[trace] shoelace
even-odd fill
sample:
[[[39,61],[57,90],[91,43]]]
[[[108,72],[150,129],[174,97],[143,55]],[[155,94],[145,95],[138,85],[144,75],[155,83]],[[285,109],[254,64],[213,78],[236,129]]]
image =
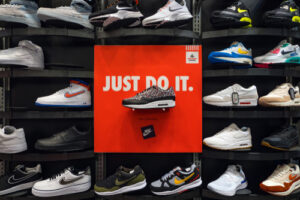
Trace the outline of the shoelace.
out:
[[[67,169],[64,170],[56,174],[51,177],[50,176],[50,180],[54,180],[62,176],[67,170]]]
[[[139,93],[137,93],[137,96],[140,96],[144,94],[150,90],[152,89],[156,89],[155,88],[153,85],[152,87],[150,87]]]
[[[166,181],[174,175],[174,170],[171,171],[163,176],[162,176],[161,180]]]

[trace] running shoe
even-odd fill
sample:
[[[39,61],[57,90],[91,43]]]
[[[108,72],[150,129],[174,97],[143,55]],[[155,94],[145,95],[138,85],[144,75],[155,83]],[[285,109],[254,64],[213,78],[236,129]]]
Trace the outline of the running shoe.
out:
[[[145,175],[143,171],[140,166],[136,166],[134,169],[130,169],[120,166],[122,167],[119,167],[115,174],[114,174],[110,176],[106,179],[97,183],[94,188],[96,194],[102,196],[109,196],[121,194],[134,191],[140,190],[146,187],[147,184],[146,181]]]
[[[263,106],[270,106],[283,107],[300,106],[300,100],[299,87],[297,86],[295,87],[293,86],[289,83],[284,83],[279,86],[278,86],[268,94],[267,95],[260,98],[259,100],[259,104]]]
[[[187,23],[193,18],[188,8],[185,0],[168,0],[167,4],[163,7],[158,10],[157,13],[144,19],[143,22],[143,26],[146,27],[158,28],[167,27],[177,27]]]
[[[218,179],[214,181],[209,183],[207,187],[210,190],[221,195],[228,196],[234,196],[238,190],[241,190],[247,188],[248,184],[246,177],[240,165],[229,165],[227,169],[224,174],[221,175]]]
[[[300,19],[299,8],[295,2],[294,0],[285,0],[281,3],[280,7],[274,10],[268,11],[265,13],[263,17],[265,25],[271,27],[283,27],[290,28],[298,26],[300,26]]]
[[[11,126],[5,126],[1,129],[0,130],[0,153],[7,154],[13,154],[23,152],[27,150],[27,144],[25,136],[24,129],[23,128],[17,129],[15,127]]]
[[[108,30],[117,29],[123,27],[136,27],[141,25],[142,17],[143,17],[142,13],[138,10],[136,3],[136,1],[132,0],[131,1],[125,0],[118,0],[114,2],[117,5],[110,5],[107,9],[93,13],[89,16],[90,23],[98,27],[102,27],[105,29],[103,30]]]
[[[173,88],[172,87],[166,90],[160,88],[156,86],[153,86],[139,93],[133,97],[126,99],[122,100],[122,105],[129,108],[138,109],[149,109],[164,108],[168,108],[175,107],[175,93]]]
[[[274,172],[264,181],[260,184],[260,188],[264,191],[270,194],[278,196],[287,196],[291,194],[293,192],[300,188],[300,173],[299,166],[295,164],[285,164],[281,165],[278,165]]]
[[[91,93],[89,84],[83,81],[79,80],[71,80],[70,82],[70,86],[67,88],[60,90],[57,92],[51,95],[43,97],[39,97],[36,101],[35,105],[37,106],[48,107],[90,107],[91,105]]]
[[[232,123],[231,125],[225,128],[221,131],[215,134],[214,136],[205,138],[203,141],[203,144],[211,148],[219,150],[238,150],[242,149],[246,150],[250,150],[252,146],[252,141],[251,132],[250,128],[246,127],[239,128],[236,124]]]
[[[262,140],[261,145],[270,148],[278,150],[286,151],[299,144],[299,132],[296,126],[290,126],[283,129],[278,132],[276,132],[267,137]]]
[[[218,10],[213,12],[211,16],[210,20],[212,24],[215,28],[241,28],[239,27],[247,28],[252,27],[252,21],[250,17],[250,13],[248,8],[246,7],[242,1],[238,1],[228,7],[224,10]]]
[[[199,170],[194,163],[191,167],[184,169],[177,167],[172,170],[168,173],[166,174],[160,179],[156,181],[152,182],[150,188],[152,192],[153,193],[157,195],[171,195],[176,194],[195,188],[200,187],[202,183]]]
[[[252,66],[252,53],[251,49],[247,49],[242,43],[238,42],[233,42],[230,47],[220,51],[214,51],[209,54],[208,58],[211,63],[229,63],[247,65]]]
[[[72,0],[71,4],[68,8],[67,6],[63,6],[56,8],[39,8],[38,12],[38,16],[44,23],[56,26],[63,27],[67,25],[73,28],[82,28],[93,29],[93,25],[89,23],[89,14],[90,16],[92,10],[92,6],[85,1],[83,0]]]
[[[234,84],[234,85],[228,87],[222,90],[211,95],[205,96],[202,100],[207,104],[215,106],[226,107],[242,107],[257,106],[258,96],[257,89],[254,85],[248,88],[244,88],[238,84]]]
[[[33,1],[21,0],[10,0],[10,4],[6,4],[0,5],[0,26],[2,27],[19,26],[25,26],[37,28],[40,28],[41,26],[39,18],[37,16],[38,5],[34,2]]]

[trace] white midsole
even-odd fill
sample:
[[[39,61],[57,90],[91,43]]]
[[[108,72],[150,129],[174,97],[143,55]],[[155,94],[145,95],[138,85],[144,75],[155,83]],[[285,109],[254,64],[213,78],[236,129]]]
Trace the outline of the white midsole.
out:
[[[300,180],[296,181],[293,185],[292,183],[291,187],[289,188],[290,189],[284,192],[267,192],[273,195],[280,196],[286,196],[290,194],[294,191],[300,188]]]
[[[104,15],[97,16],[90,19],[92,21],[100,19],[106,19],[111,17],[115,17],[121,19],[138,18],[140,18],[144,16],[138,11],[139,12],[133,11],[120,10],[116,13],[115,13]]]
[[[161,18],[151,19],[153,17],[145,18],[143,21],[143,26],[153,25],[151,24],[156,23],[157,23],[165,21],[173,22],[183,20],[187,20],[192,18],[192,16],[189,12],[185,12],[177,13],[175,12],[171,14],[172,15],[166,16]]]
[[[23,184],[18,185],[5,190],[0,191],[0,195],[2,195],[0,196],[12,193],[19,191],[26,190],[32,188],[35,183],[39,181],[34,181],[36,182],[31,182]]]
[[[300,106],[300,98],[296,98],[296,99],[285,102],[261,102],[265,105],[276,106],[281,107],[296,106]]]
[[[174,100],[159,100],[161,101],[157,101],[151,102],[147,104],[137,105],[139,104],[133,105],[123,105],[126,107],[136,109],[145,109],[162,108],[168,108],[175,107],[176,104]]]
[[[40,22],[38,21],[36,21],[36,23],[28,21],[28,17],[27,19],[24,15],[24,17],[19,17],[4,15],[6,16],[0,15],[0,21],[11,22],[20,23],[28,25],[29,27],[40,28],[41,28]]]
[[[27,144],[25,140],[24,141],[24,142],[18,144],[10,145],[1,145],[0,149],[0,153],[7,154],[13,154],[22,152],[26,151],[28,147],[27,148]]]
[[[213,101],[204,101],[206,104],[218,106],[222,107],[231,106],[246,107],[253,106],[257,106],[257,101],[259,100],[255,99],[239,99],[239,103],[237,104],[233,104],[232,101],[215,102]]]
[[[208,146],[212,148],[224,150],[232,150],[242,148],[250,148],[252,147],[252,143],[251,139],[245,139],[247,140],[242,140],[234,142],[232,142],[222,145],[218,145],[211,143],[207,143],[206,144],[205,139],[203,143]],[[241,145],[244,144],[246,145]]]
[[[217,59],[221,59],[223,60],[230,61],[243,64],[247,63],[248,64],[252,65],[252,59],[248,58],[240,58],[224,57],[214,57]]]
[[[239,187],[238,185],[236,189],[232,190],[223,190],[211,187],[212,186],[208,185],[208,189],[212,191],[221,195],[228,196],[234,196],[238,190],[241,190],[247,188],[248,184],[246,181],[245,183],[239,185]]]

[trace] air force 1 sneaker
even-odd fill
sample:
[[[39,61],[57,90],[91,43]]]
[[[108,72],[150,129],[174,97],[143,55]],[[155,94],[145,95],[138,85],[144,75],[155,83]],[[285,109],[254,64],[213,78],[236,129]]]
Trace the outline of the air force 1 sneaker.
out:
[[[229,63],[247,65],[252,66],[252,53],[251,49],[247,49],[242,43],[238,42],[233,42],[230,47],[220,51],[214,51],[209,54],[208,58],[210,62],[214,64],[217,63]]]
[[[156,181],[152,182],[150,187],[152,192],[153,193],[157,195],[171,195],[180,193],[191,189],[196,188],[201,186],[202,182],[199,171],[199,170],[194,163],[191,167],[184,169],[179,168],[181,167],[177,167],[172,170],[168,173],[166,174],[160,179]]]
[[[31,1],[23,0],[11,0],[9,4],[0,5],[0,26],[7,27],[11,25],[18,26],[25,26],[37,28],[40,28],[41,26],[39,18],[37,16],[37,12],[38,6],[35,2]]]
[[[27,150],[27,144],[25,136],[24,129],[23,128],[17,129],[15,127],[11,126],[6,126],[1,129],[0,130],[0,153],[9,154],[19,153]]]
[[[234,196],[238,190],[241,190],[247,188],[248,184],[246,177],[240,165],[229,165],[227,169],[224,174],[223,174],[216,180],[208,184],[207,188],[212,191],[221,195],[228,196]]]
[[[204,97],[203,100],[205,103],[210,105],[222,107],[246,107],[257,106],[258,96],[257,89],[254,85],[248,88],[244,88],[238,84],[235,84],[225,89],[210,95]]]
[[[211,148],[219,150],[242,150],[240,149],[249,150],[252,146],[252,141],[251,132],[250,128],[246,127],[242,127],[241,129],[235,124],[234,123],[224,129],[213,136],[212,137],[208,137],[203,140],[203,144]]]
[[[48,107],[90,107],[91,105],[91,95],[90,88],[89,84],[83,81],[79,80],[71,80],[70,82],[70,86],[67,88],[60,90],[57,92],[51,95],[43,97],[39,97],[36,101],[35,105],[39,106]]]
[[[67,24],[71,26],[72,27],[74,27],[79,28],[77,27],[84,28],[93,29],[93,25],[89,23],[89,14],[90,16],[92,10],[92,6],[87,3],[86,1],[82,0],[72,0],[71,5],[68,7],[64,6],[56,8],[39,8],[38,12],[38,16],[40,20],[46,23],[54,25],[63,25]]]
[[[32,188],[32,193],[34,196],[41,197],[50,197],[66,195],[71,194],[84,192],[90,189],[91,185],[91,172],[89,166],[86,170],[82,171],[77,170],[72,167],[69,167],[62,172],[55,175],[48,179],[42,181],[36,182]]]
[[[161,27],[174,27],[182,25],[190,21],[193,17],[187,7],[186,1],[184,0],[169,0],[166,5],[158,10],[157,13],[151,16],[144,19],[142,23],[143,23],[143,26],[148,27],[158,28]]]
[[[33,70],[40,70],[44,69],[44,56],[43,51],[41,47],[27,40],[24,40],[19,42],[18,47],[11,48],[4,50],[0,50],[0,64],[5,65],[12,65],[25,66]]]

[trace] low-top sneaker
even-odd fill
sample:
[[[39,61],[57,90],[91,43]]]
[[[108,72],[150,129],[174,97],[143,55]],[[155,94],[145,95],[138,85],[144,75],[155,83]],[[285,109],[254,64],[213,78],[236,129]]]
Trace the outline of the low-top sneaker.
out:
[[[17,129],[15,127],[11,126],[6,126],[1,129],[0,130],[0,153],[9,154],[19,153],[27,150],[27,144],[25,136],[24,129],[23,128]]]

